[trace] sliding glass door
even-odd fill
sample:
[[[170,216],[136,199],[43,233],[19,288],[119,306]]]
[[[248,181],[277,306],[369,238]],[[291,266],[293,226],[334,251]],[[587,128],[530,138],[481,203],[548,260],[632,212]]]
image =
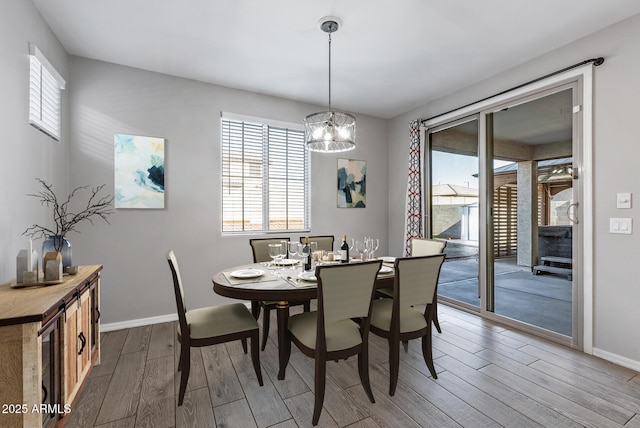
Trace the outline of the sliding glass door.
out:
[[[491,280],[493,301],[493,312],[513,320],[566,336],[572,336],[573,323],[572,250],[573,229],[570,217],[573,206],[572,92],[570,88],[532,99],[525,99],[504,107],[492,114],[493,177],[492,196],[488,201],[492,204],[493,235]]]
[[[478,145],[478,121],[475,117],[431,131],[429,135],[429,154],[428,171],[430,171],[430,229],[432,238],[446,241],[445,251],[447,258],[442,268],[438,287],[439,295],[460,305],[464,305],[480,310],[479,265],[479,196],[478,173],[479,168]]]
[[[438,291],[441,300],[504,322],[518,325],[526,330],[576,345],[579,331],[576,300],[580,280],[576,275],[578,230],[576,226],[580,212],[575,183],[578,177],[575,166],[579,153],[574,114],[579,111],[576,84],[563,84],[493,105],[470,116],[427,129],[427,186],[428,237],[446,241],[446,261],[442,268]]]

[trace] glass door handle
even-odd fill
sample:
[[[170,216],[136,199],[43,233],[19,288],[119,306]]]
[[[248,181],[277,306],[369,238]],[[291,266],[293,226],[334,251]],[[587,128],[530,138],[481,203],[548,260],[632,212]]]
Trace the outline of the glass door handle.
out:
[[[567,215],[572,224],[579,224],[579,222],[578,218],[574,215],[574,210],[571,208],[575,207],[579,207],[579,202],[572,202],[567,208]]]

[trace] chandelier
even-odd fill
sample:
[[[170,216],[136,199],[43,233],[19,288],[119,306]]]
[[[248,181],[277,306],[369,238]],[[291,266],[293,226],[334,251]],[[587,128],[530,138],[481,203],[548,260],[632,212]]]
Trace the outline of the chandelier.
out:
[[[304,120],[305,134],[305,144],[307,149],[312,151],[328,153],[337,152],[341,152],[355,149],[355,117],[349,114],[335,111],[331,109],[331,34],[339,29],[340,23],[340,19],[333,17],[324,17],[319,22],[319,26],[322,31],[328,33],[329,53],[329,94],[328,111],[319,112],[308,115]]]

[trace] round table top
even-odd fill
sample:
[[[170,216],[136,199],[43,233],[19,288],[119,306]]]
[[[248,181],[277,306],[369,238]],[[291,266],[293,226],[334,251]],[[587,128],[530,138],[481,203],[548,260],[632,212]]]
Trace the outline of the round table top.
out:
[[[252,263],[229,268],[214,274],[212,279],[215,292],[221,296],[243,300],[286,301],[303,301],[317,298],[317,288],[316,283],[297,279],[302,269],[299,265],[291,269],[285,266],[279,270],[279,276],[275,276],[275,270],[261,263]],[[237,279],[230,276],[231,272],[244,269],[258,269],[264,272],[260,277],[247,279]],[[376,281],[376,288],[393,286],[393,275],[380,275]]]

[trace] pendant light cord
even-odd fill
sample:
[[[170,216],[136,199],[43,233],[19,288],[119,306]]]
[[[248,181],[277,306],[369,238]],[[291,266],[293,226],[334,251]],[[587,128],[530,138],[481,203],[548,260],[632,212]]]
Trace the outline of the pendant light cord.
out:
[[[328,32],[329,53],[329,62],[328,60],[329,68],[329,77],[328,81],[329,97],[328,110],[331,111],[331,31]]]

